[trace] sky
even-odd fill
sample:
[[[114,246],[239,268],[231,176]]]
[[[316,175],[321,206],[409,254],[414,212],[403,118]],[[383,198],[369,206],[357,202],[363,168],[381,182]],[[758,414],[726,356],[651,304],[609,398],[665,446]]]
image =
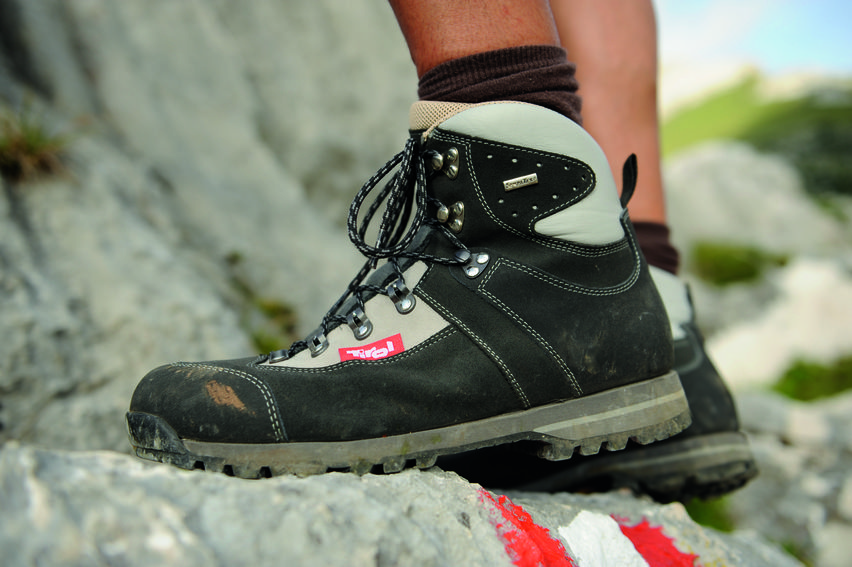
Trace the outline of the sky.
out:
[[[660,38],[660,57],[664,65],[688,60],[697,61],[727,59],[754,63],[770,74],[792,71],[817,70],[833,73],[852,74],[852,2],[848,0],[656,0]]]
[[[659,52],[661,67],[661,103],[664,110],[714,86],[731,80],[749,64],[770,76],[794,74],[818,74],[852,77],[852,0],[655,0],[658,20]]]

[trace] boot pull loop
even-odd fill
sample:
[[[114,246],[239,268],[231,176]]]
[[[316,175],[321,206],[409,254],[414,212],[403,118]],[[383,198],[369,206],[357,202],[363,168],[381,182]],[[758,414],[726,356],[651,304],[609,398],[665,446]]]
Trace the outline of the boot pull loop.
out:
[[[622,190],[620,200],[622,207],[626,208],[628,203],[634,192],[637,180],[638,173],[637,158],[635,154],[631,154],[624,163],[623,170]]]

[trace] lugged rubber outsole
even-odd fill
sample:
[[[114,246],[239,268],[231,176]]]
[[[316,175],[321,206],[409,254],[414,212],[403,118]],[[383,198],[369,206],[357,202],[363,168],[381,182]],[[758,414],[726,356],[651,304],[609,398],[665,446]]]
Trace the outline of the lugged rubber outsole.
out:
[[[579,462],[552,474],[543,474],[534,481],[514,485],[513,490],[553,492],[579,490],[597,485],[599,489],[630,488],[639,493],[647,494],[659,502],[666,503],[674,501],[686,502],[694,498],[706,499],[724,495],[744,485],[759,473],[746,436],[743,432],[721,432],[681,438],[677,437],[652,446],[630,449],[617,455],[601,455],[596,458]]]
[[[601,447],[611,450],[623,449],[629,440],[644,444],[668,438],[686,428],[691,422],[688,404],[677,374],[672,371],[660,377],[570,400],[476,421],[428,430],[372,439],[326,442],[292,442],[276,444],[218,443],[182,439],[163,418],[149,414],[131,411],[126,415],[131,444],[139,457],[172,464],[185,469],[201,469],[221,472],[243,478],[258,478],[289,474],[304,476],[335,470],[344,470],[362,474],[373,471],[398,472],[411,465],[426,468],[433,466],[438,456],[517,441],[531,441],[540,443],[539,456],[549,460],[566,460],[576,452],[586,455],[597,453]]]

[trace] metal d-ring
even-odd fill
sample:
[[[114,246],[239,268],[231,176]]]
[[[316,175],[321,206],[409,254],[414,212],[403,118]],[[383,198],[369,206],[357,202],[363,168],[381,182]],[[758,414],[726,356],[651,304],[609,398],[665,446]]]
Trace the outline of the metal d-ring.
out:
[[[323,330],[320,328],[310,335],[306,339],[312,357],[318,356],[328,348],[329,343]]]
[[[387,287],[387,291],[388,295],[393,302],[397,310],[401,314],[406,314],[410,312],[414,309],[416,303],[416,299],[412,292],[406,286],[403,278],[399,278]]]
[[[351,328],[356,339],[362,340],[368,337],[371,333],[373,329],[373,325],[361,307],[356,307],[347,317],[347,325]]]

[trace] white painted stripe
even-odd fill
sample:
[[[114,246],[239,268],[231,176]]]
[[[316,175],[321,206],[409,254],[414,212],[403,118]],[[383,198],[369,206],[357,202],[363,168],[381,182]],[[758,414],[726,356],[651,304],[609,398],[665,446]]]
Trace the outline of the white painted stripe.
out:
[[[618,524],[610,516],[584,510],[579,513],[568,526],[559,526],[558,532],[573,553],[579,567],[649,567],[648,563],[638,552],[630,539],[623,535]]]

